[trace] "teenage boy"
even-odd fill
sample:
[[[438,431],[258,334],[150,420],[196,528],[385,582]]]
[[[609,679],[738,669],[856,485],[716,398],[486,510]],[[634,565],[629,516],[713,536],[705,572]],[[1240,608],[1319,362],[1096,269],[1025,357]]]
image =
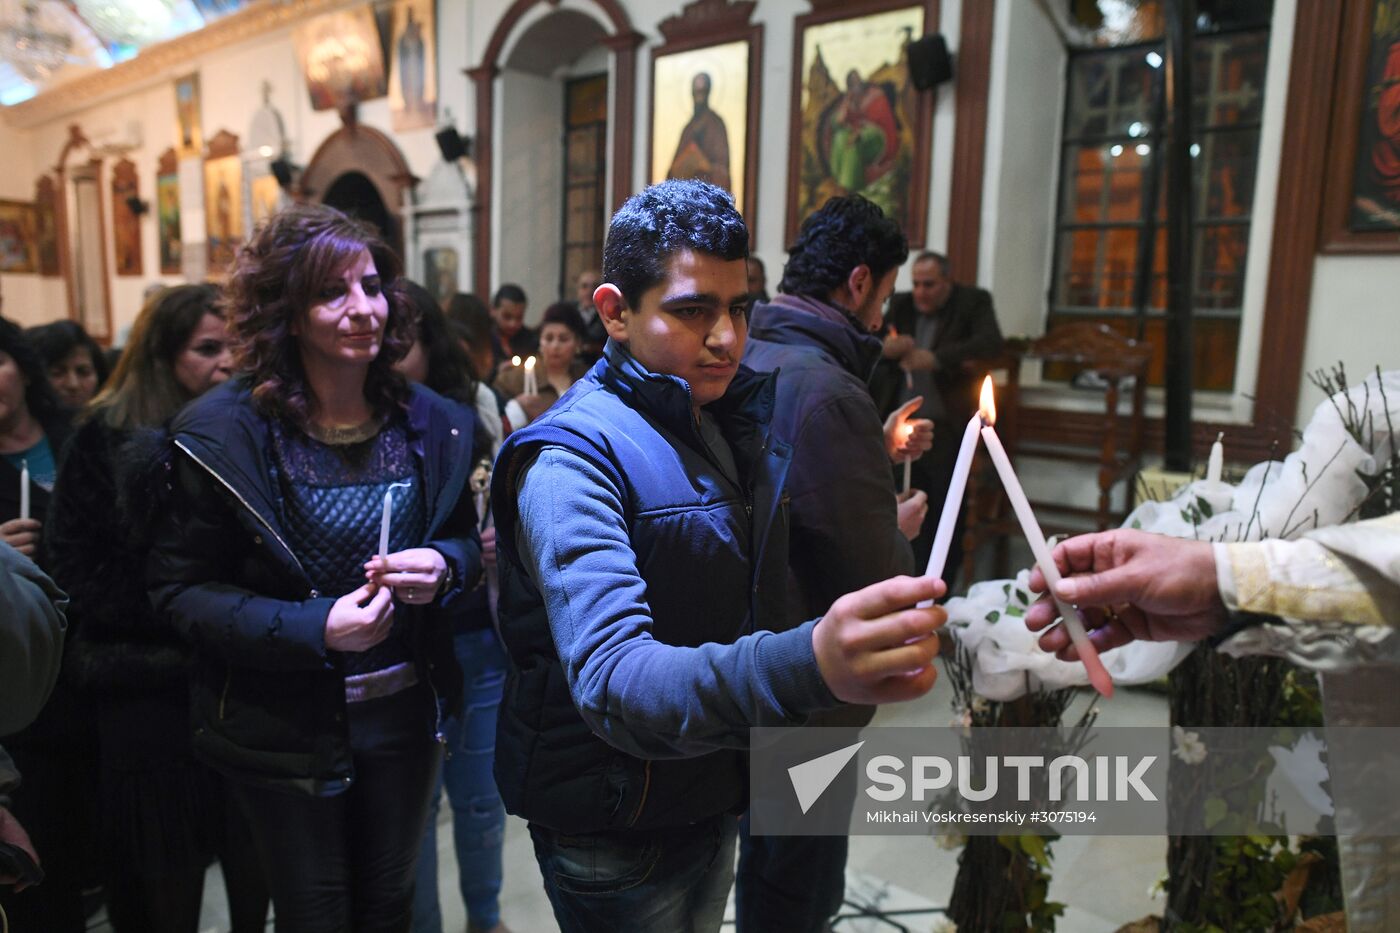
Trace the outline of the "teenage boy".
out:
[[[790,498],[792,600],[787,613],[792,625],[821,614],[838,596],[915,569],[911,544],[925,517],[927,495],[919,490],[897,505],[890,459],[916,458],[932,445],[933,423],[908,417],[919,405],[917,398],[883,423],[867,383],[883,349],[874,333],[882,324],[883,308],[909,250],[898,224],[864,197],[834,197],[806,219],[789,253],[777,296],[754,307],[744,363],[755,370],[780,372],[773,418],[773,433],[794,447],[786,488]],[[820,933],[843,901],[848,839],[843,836],[812,837],[749,836],[747,817],[742,826],[736,910],[739,933]],[[849,707],[815,718],[813,725],[863,727],[875,713],[872,707]]]
[[[764,629],[785,624],[786,530],[782,494],[789,449],[768,436],[775,381],[739,366],[747,333],[746,229],[728,194],[705,182],[672,180],[630,198],[610,222],[596,304],[611,337],[598,364],[539,420],[508,438],[494,470],[492,496],[498,522],[502,633],[512,664],[498,730],[496,776],[508,810],[529,820],[537,858],[562,931],[718,931],[732,878],[738,813],[746,806],[748,728],[801,724],[809,713],[841,705],[914,698],[932,687],[941,610],[908,608],[943,591],[941,582],[917,578],[892,579],[837,600],[823,617],[777,634]]]

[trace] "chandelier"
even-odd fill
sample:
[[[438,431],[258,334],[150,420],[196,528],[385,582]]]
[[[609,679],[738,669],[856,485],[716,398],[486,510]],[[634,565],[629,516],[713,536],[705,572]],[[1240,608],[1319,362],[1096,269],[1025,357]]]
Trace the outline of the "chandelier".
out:
[[[50,31],[40,26],[38,19],[38,3],[30,1],[24,4],[23,22],[7,24],[0,28],[0,57],[9,63],[27,80],[33,83],[44,81],[64,64],[72,44],[72,38],[66,33]]]
[[[170,37],[172,28],[173,13],[171,0],[74,0],[74,6],[79,14],[103,41],[116,45],[124,45],[139,48]]]

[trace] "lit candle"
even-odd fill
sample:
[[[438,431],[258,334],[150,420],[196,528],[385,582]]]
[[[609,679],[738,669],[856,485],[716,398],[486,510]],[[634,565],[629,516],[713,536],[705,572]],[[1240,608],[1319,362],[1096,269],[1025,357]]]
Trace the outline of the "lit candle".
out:
[[[385,557],[388,553],[392,511],[392,493],[395,488],[407,488],[410,484],[406,482],[391,484],[384,494],[382,516],[379,538],[378,556]]]
[[[538,390],[535,371],[536,359],[534,356],[529,356],[524,363],[524,393],[528,395],[538,394]]]
[[[1207,482],[1221,482],[1223,474],[1223,432],[1220,432],[1210,450],[1206,475]]]
[[[991,378],[989,374],[984,380],[981,395],[981,410],[971,418],[965,430],[945,497],[943,508],[932,546],[926,576],[941,578],[944,572],[947,558],[963,499],[966,485],[983,420],[983,412],[993,405]],[[925,601],[920,607],[931,605],[933,601]]]
[[[1046,541],[1005,451],[994,429],[995,409],[993,404],[981,413],[987,424],[981,429],[981,435],[1028,543],[1045,578],[1048,588],[1088,674],[1090,682],[1102,696],[1111,697],[1113,693],[1113,683],[1094,646],[1089,640],[1079,611],[1055,595],[1055,587],[1061,579]],[[984,407],[991,396],[989,392],[984,397]]]
[[[911,489],[911,478],[912,454],[906,453],[904,459],[903,492],[908,493]],[[913,426],[906,423],[902,429],[904,444],[907,445],[913,432]]]
[[[30,489],[30,475],[26,458],[22,463],[20,478],[20,519],[28,520],[31,516]]]

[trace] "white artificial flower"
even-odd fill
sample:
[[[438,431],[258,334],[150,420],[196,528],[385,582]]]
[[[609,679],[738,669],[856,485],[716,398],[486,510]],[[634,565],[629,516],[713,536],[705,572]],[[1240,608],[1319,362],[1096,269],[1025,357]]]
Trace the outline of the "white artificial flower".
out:
[[[1172,754],[1185,763],[1191,765],[1198,765],[1206,758],[1207,750],[1198,733],[1186,731],[1182,726],[1173,726],[1172,732],[1174,747]]]

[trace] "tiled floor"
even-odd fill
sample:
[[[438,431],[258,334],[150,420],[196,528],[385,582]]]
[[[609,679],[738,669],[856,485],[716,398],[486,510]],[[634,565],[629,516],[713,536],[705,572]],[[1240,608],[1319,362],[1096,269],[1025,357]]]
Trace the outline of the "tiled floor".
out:
[[[1070,906],[1057,927],[1066,933],[1110,933],[1125,923],[1162,909],[1149,892],[1164,870],[1165,839],[1154,837],[1064,837],[1053,845],[1054,873],[1050,897]],[[852,838],[847,898],[858,904],[876,903],[886,909],[933,907],[946,903],[956,871],[956,855],[923,838],[862,836]],[[511,818],[504,855],[506,880],[502,896],[502,919],[517,933],[551,933],[557,929],[540,886],[538,871],[523,822]],[[1164,725],[1168,716],[1164,699],[1154,694],[1126,689],[1101,707],[1101,725]],[[946,724],[950,715],[950,690],[941,681],[929,696],[917,702],[881,708],[876,725]],[[455,883],[455,866],[449,824],[439,824],[440,880],[446,933],[462,933],[466,920]],[[225,933],[228,927],[221,878],[216,867],[210,871],[202,933]],[[835,928],[843,933],[887,933],[897,928],[873,919],[843,919]],[[899,916],[898,920],[911,932],[937,929],[938,913]]]

